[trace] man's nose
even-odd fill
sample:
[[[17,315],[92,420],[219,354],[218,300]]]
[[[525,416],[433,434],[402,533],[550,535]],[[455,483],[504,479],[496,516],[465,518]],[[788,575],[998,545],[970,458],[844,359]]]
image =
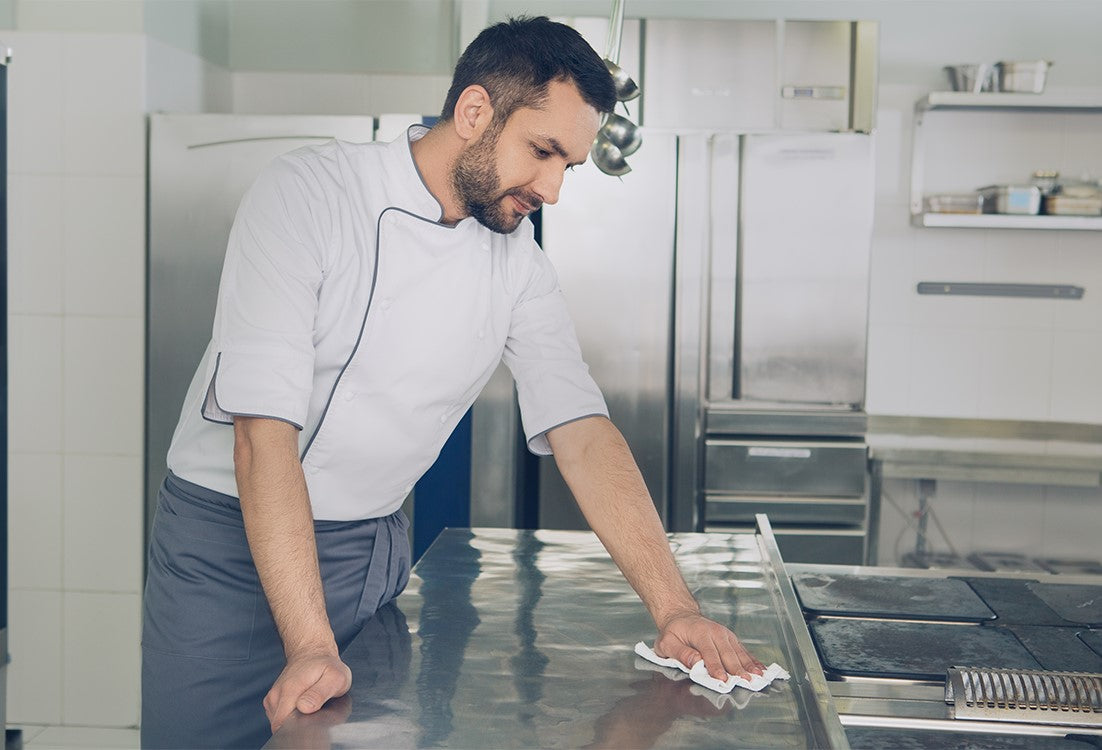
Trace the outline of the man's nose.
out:
[[[551,168],[543,170],[534,186],[536,192],[540,197],[544,204],[553,205],[558,201],[560,189],[564,178],[564,171],[552,166]]]

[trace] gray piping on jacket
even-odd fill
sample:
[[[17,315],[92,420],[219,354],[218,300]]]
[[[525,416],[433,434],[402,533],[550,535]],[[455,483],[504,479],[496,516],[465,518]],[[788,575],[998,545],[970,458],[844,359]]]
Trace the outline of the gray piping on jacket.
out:
[[[213,396],[215,404],[221,412],[235,416],[265,418],[280,421],[290,425],[301,431],[303,426],[291,420],[272,415],[236,412],[230,412],[224,409],[218,401],[216,383],[222,352],[218,352],[216,359],[216,366],[209,385],[207,398]],[[205,413],[206,397],[200,405],[200,415],[202,419],[219,425],[232,425],[234,420],[225,421],[208,417]]]
[[[440,213],[437,223],[443,220],[445,213],[444,207],[429,188],[412,154],[412,145],[413,141],[409,138],[410,132],[415,128],[425,127],[428,131],[432,129],[422,123],[414,123],[409,126],[406,132],[408,153],[415,172],[426,191],[438,205]]]
[[[304,461],[323,425],[338,386],[347,368],[355,357],[362,339],[376,288],[381,247],[380,239],[381,235],[381,221],[388,211],[394,211],[405,214],[413,218],[444,229],[453,230],[459,225],[450,226],[425,218],[405,209],[393,206],[388,206],[379,214],[376,227],[375,250],[375,260],[370,291],[366,307],[357,339],[348,358],[337,375],[319,419],[318,423],[301,453],[300,462]]]
[[[594,417],[601,417],[609,420],[608,415],[600,412],[596,412],[588,414],[582,415],[565,421],[550,427],[533,436],[530,440],[526,440],[526,446],[531,453],[530,443],[534,440],[558,428],[575,422]],[[548,439],[548,445],[550,449],[550,442]],[[548,455],[553,455],[553,451]],[[538,456],[543,454],[534,454]]]

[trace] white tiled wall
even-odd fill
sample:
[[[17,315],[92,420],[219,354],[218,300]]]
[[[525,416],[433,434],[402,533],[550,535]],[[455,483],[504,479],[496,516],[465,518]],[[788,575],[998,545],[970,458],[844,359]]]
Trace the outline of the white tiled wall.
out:
[[[1102,493],[1096,488],[939,481],[929,504],[945,532],[945,536],[932,520],[928,524],[928,548],[940,552],[954,551],[961,555],[986,551],[1020,554],[1033,557],[1100,559],[1099,534],[1102,527]],[[913,511],[917,508],[916,484],[908,480],[887,480],[884,485],[886,499],[882,511],[879,564],[896,566],[904,554],[914,549],[915,540]]]
[[[880,86],[877,204],[872,253],[867,407],[870,413],[1088,422],[1102,423],[1102,276],[1102,241],[1097,232],[915,228],[908,224],[913,103],[927,92],[906,85]],[[1065,174],[1102,176],[1102,114],[959,112],[932,112],[926,117],[926,192],[965,191],[996,182],[1026,182],[1035,169],[1056,168]],[[916,284],[922,281],[946,281],[1073,284],[1087,289],[1079,301],[917,295]]]
[[[4,40],[15,52],[9,75],[10,354],[10,653],[7,717],[10,722],[128,727],[138,724],[138,636],[142,557],[141,476],[144,320],[145,41],[140,33],[76,33],[5,31]]]
[[[146,105],[149,112],[189,113],[232,112],[232,76],[228,70],[213,64],[191,53],[173,47],[153,37],[146,37]]]
[[[143,552],[142,435],[145,280],[145,116],[148,111],[276,113],[375,113],[387,111],[436,112],[450,82],[440,76],[236,74],[138,33],[6,31],[3,40],[16,52],[9,73],[9,155],[10,547],[11,623],[7,718],[10,723],[132,727],[138,722],[140,600]]]
[[[233,112],[253,114],[346,114],[377,115],[390,112],[409,112],[432,115],[440,111],[450,83],[450,76],[423,75],[274,73],[268,72],[235,72],[233,76]]]
[[[872,251],[867,402],[869,413],[1102,423],[1102,239],[1097,232],[915,228],[908,224],[913,103],[927,91],[909,86],[887,85],[880,88],[876,219]],[[1075,177],[1084,171],[1102,177],[1102,115],[967,113],[932,113],[926,117],[926,192],[971,190],[995,182],[1025,182],[1033,170],[1050,168]],[[1102,489],[939,482],[934,507],[957,551],[993,550],[1040,555],[1102,557]],[[914,288],[919,281],[970,281],[1073,284],[1087,289],[1079,301],[1002,298],[919,296]],[[899,554],[913,548],[914,536],[898,512],[884,505],[880,562],[897,563]],[[913,482],[889,482],[888,490],[909,514],[918,506]],[[947,552],[949,548],[931,523],[931,548]]]

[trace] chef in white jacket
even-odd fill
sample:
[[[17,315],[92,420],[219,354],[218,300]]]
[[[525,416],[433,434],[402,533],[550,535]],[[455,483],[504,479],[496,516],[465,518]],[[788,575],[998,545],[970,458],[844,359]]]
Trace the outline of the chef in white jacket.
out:
[[[552,454],[587,519],[650,612],[659,631],[654,650],[690,665],[702,659],[713,677],[761,672],[762,666],[728,629],[702,616],[675,565],[662,525],[633,459],[586,368],[552,266],[534,241],[528,214],[557,200],[566,170],[585,161],[602,117],[616,103],[611,79],[600,59],[574,30],[543,18],[513,20],[485,29],[460,58],[440,122],[430,130],[417,125],[391,144],[328,143],[295,151],[271,163],[243,199],[230,236],[210,345],[193,379],[171,447],[152,534],[143,628],[143,747],[258,747],[296,709],[307,714],[350,689],[351,673],[338,654],[376,610],[399,593],[410,575],[406,523],[399,506],[502,360],[515,377],[528,447],[538,454]]]

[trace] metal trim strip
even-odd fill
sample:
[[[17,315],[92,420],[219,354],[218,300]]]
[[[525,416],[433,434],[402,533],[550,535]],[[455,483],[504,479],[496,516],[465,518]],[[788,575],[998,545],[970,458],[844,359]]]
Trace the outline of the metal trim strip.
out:
[[[850,746],[825,678],[823,670],[788,575],[768,518],[762,513],[756,516],[756,535],[763,558],[763,572],[767,583],[771,583],[782,625],[786,652],[793,661],[788,667],[791,674],[793,691],[803,708],[802,716],[816,736],[816,747],[846,749]]]

